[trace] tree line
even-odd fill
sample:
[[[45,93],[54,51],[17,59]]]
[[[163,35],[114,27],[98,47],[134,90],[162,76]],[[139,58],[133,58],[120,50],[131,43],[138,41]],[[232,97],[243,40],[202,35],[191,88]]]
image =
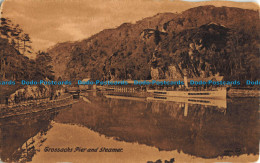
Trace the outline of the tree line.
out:
[[[28,33],[25,33],[19,24],[15,24],[8,18],[2,17],[0,25],[0,65],[0,80],[24,80],[22,79],[31,80],[38,80],[47,78],[53,81],[54,75],[53,68],[51,64],[52,59],[50,55],[43,51],[34,52],[34,51],[31,45],[32,43],[31,39]],[[32,55],[36,55],[36,59],[30,59]]]

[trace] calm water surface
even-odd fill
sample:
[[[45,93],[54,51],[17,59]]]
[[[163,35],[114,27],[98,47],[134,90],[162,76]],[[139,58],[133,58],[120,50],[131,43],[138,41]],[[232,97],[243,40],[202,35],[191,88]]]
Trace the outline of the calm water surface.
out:
[[[205,162],[238,161],[242,162],[255,161],[258,159],[259,147],[259,132],[258,128],[259,120],[259,103],[257,98],[249,98],[229,99],[226,101],[202,100],[170,98],[145,98],[95,94],[85,94],[85,97],[81,99],[71,107],[25,116],[14,117],[0,120],[0,157],[2,161],[7,162],[107,162],[143,162],[161,160],[170,160],[174,158],[175,162]],[[52,148],[71,148],[75,149],[77,147],[91,149],[97,149],[99,151],[86,152],[47,152],[43,150],[47,147]],[[99,152],[102,147],[109,148],[122,148],[122,152]]]

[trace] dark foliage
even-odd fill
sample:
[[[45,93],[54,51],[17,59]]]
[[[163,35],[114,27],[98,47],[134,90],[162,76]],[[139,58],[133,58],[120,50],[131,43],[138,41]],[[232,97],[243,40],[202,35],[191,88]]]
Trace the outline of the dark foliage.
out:
[[[59,72],[72,80],[81,78],[91,77],[95,79],[151,79],[151,67],[158,69],[161,74],[159,78],[165,78],[169,72],[169,66],[176,66],[176,72],[182,76],[184,73],[188,73],[189,77],[205,77],[216,74],[223,75],[225,79],[240,80],[250,79],[254,80],[259,78],[259,52],[258,48],[259,40],[259,17],[257,11],[228,7],[201,6],[187,10],[180,14],[174,14],[168,13],[162,14],[158,14],[153,17],[146,18],[134,24],[125,23],[115,29],[105,30],[85,40],[78,42],[64,44],[61,46],[70,47],[70,51],[66,53],[68,59],[65,63],[61,63],[57,67],[64,67],[64,69],[60,69]],[[59,44],[49,51],[52,56],[58,56],[57,49],[59,49]]]

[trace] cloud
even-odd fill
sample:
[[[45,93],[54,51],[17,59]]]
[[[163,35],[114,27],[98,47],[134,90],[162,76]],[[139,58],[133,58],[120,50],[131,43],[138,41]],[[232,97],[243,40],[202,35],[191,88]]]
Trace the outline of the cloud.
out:
[[[79,25],[78,24],[70,23],[65,23],[61,25],[56,29],[59,31],[63,34],[72,36],[71,37],[71,40],[77,40],[83,37],[84,35],[81,30]]]
[[[104,29],[109,28],[114,28],[125,22],[134,22],[146,17],[152,16],[164,12],[181,12],[189,8],[201,5],[207,5],[212,4],[218,6],[226,5],[227,6],[233,6],[237,7],[258,9],[258,5],[251,3],[241,3],[225,1],[227,2],[220,1],[214,2],[210,1],[202,2],[189,2],[173,0],[104,0],[61,0],[6,0],[4,3],[3,15],[10,18],[15,24],[20,24],[24,31],[29,34],[33,41],[33,45],[37,50],[49,48],[50,44],[67,41],[81,40],[99,32]]]

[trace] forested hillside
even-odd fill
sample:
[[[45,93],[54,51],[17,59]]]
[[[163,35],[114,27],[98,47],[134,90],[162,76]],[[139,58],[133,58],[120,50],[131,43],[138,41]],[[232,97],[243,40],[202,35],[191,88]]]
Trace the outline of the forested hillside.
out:
[[[19,25],[15,25],[10,19],[6,18],[1,18],[0,35],[0,81],[13,81],[11,85],[6,85],[4,84],[0,86],[0,101],[7,95],[9,95],[19,88],[24,87],[20,84],[21,80],[26,80],[26,81],[46,79],[46,78],[50,79],[54,79],[54,74],[53,69],[51,63],[52,59],[48,53],[40,51],[34,54],[34,53],[30,44],[31,43],[29,35],[23,32]],[[36,59],[29,59],[28,55],[36,55]]]
[[[26,56],[34,54],[31,46],[31,42],[29,34],[24,33],[19,25],[15,25],[10,19],[6,18],[1,18],[0,35],[0,58],[1,62],[0,63],[0,80],[18,80],[16,81],[23,80],[36,80],[45,79],[46,77],[51,79],[54,78],[52,67],[50,63],[52,59],[47,53],[38,51],[35,55],[36,55],[36,59],[30,59]]]
[[[225,79],[240,80],[249,79],[254,80],[258,78],[259,62],[259,52],[258,48],[259,42],[259,16],[257,11],[228,7],[201,6],[201,7],[192,8],[179,14],[167,13],[162,13],[139,21],[134,24],[125,23],[115,29],[107,29],[87,39],[77,42],[69,42],[57,45],[50,49],[49,52],[54,59],[54,69],[58,75],[71,80],[76,80],[88,77],[95,79],[166,79],[172,79],[182,77],[186,74],[190,77],[205,77],[216,74],[223,75]],[[62,63],[63,58],[67,59]],[[63,57],[59,57],[62,53]]]

